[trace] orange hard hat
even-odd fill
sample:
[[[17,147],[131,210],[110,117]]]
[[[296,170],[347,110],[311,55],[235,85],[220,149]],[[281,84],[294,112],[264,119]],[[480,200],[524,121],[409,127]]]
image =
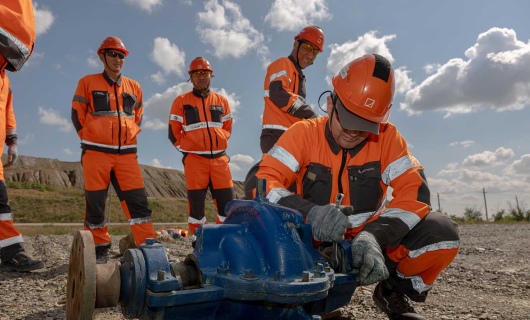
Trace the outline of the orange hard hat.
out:
[[[126,57],[129,53],[122,41],[122,40],[117,37],[113,36],[109,36],[104,40],[103,41],[97,51],[98,55],[104,50],[109,49],[119,51],[123,53],[124,53]]]
[[[322,29],[317,26],[309,26],[304,28],[293,38],[296,40],[301,40],[299,39],[306,41],[310,43],[317,48],[321,52],[323,52],[324,42],[324,34],[322,30]]]
[[[188,74],[191,75],[194,71],[198,71],[203,70],[210,71],[213,75],[213,70],[208,60],[202,57],[198,57],[191,61],[189,68]]]
[[[335,96],[334,107],[335,105],[342,126],[347,129],[352,130],[367,131],[378,134],[379,130],[379,124],[387,121],[392,103],[394,92],[394,71],[389,61],[385,58],[377,54],[371,54],[356,59],[347,64],[332,80]]]

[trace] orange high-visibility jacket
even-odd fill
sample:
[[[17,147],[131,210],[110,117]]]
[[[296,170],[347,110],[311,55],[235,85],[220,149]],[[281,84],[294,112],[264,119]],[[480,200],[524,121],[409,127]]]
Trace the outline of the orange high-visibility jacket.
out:
[[[317,117],[317,115],[311,106],[307,105],[305,101],[306,94],[305,81],[305,77],[302,70],[298,67],[293,56],[279,58],[268,66],[266,75],[264,81],[264,100],[265,104],[263,114],[262,129],[269,129],[286,130],[293,124],[303,119],[308,119]]]
[[[3,71],[4,68],[10,71],[17,71],[21,69],[24,64],[29,58],[33,50],[36,35],[34,19],[34,14],[31,0],[3,0],[0,4],[0,54],[8,61],[6,66],[3,60],[0,67]]]
[[[347,231],[346,238],[351,238],[362,229],[371,232],[382,246],[395,245],[420,221],[430,212],[430,195],[421,164],[408,152],[406,142],[392,123],[381,124],[379,135],[370,134],[365,141],[353,149],[343,150],[333,139],[327,123],[328,116],[299,122],[285,132],[268,154],[263,155],[261,164],[256,176],[267,180],[267,197],[269,201],[299,210],[305,216],[314,205],[334,204],[337,192],[344,193],[343,205],[352,205],[355,213],[348,218],[354,228]],[[385,209],[385,202],[388,186],[393,188],[393,198]],[[293,194],[286,189],[296,181],[301,194]]]
[[[177,97],[173,102],[170,113],[169,122],[168,138],[177,149],[184,153],[193,153],[208,157],[216,157],[224,154],[228,146],[228,140],[231,134],[233,121],[228,101],[224,96],[211,91],[206,96],[202,97],[199,91],[194,89]]]
[[[141,131],[140,127],[143,114],[142,97],[142,91],[140,85],[135,81],[122,75],[115,82],[105,72],[98,74],[88,75],[80,79],[72,103],[72,121],[81,140],[82,149],[118,154],[137,153],[137,134]]]
[[[12,91],[10,86],[10,82],[8,77],[4,70],[0,70],[0,139],[0,154],[2,154],[4,149],[4,143],[7,143],[9,145],[12,143],[16,143],[16,120],[12,103]],[[0,63],[4,61],[2,56],[0,56]],[[3,179],[3,173],[0,178]],[[14,139],[15,141],[10,141]],[[0,166],[1,169],[1,163]]]

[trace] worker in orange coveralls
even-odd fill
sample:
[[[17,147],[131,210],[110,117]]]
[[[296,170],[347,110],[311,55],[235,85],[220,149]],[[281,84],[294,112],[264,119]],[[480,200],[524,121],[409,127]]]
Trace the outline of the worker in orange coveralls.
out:
[[[326,242],[340,242],[351,239],[352,269],[359,285],[377,284],[373,296],[376,306],[391,319],[426,319],[415,311],[409,301],[424,302],[438,275],[452,262],[459,249],[458,226],[442,213],[431,211],[429,190],[422,165],[408,150],[406,142],[392,123],[387,122],[394,93],[394,71],[387,59],[373,53],[354,60],[347,64],[332,80],[333,91],[327,98],[327,116],[296,123],[285,132],[268,154],[264,154],[256,177],[266,179],[267,198],[271,202],[301,211],[306,223],[311,225],[314,239]],[[293,182],[297,183],[299,194],[292,193],[286,189]],[[335,199],[337,194],[344,194],[343,206],[336,206]],[[385,206],[388,187],[393,189],[391,201]]]
[[[109,183],[112,183],[131,228],[136,246],[148,239],[156,237],[151,218],[152,213],[149,207],[143,179],[137,159],[137,136],[140,132],[143,111],[141,87],[137,82],[122,75],[121,71],[125,58],[129,53],[122,41],[116,37],[112,36],[105,38],[96,52],[104,66],[102,73],[88,75],[80,79],[72,103],[72,121],[81,140],[83,173],[84,171],[86,209],[84,229],[91,231],[94,238],[97,263],[107,263],[111,240],[104,217],[106,200]]]
[[[13,165],[17,159],[17,145],[16,122],[13,107],[13,97],[9,79],[6,70],[14,72],[19,71],[32,54],[36,35],[32,0],[6,0],[0,3],[0,140],[2,144],[0,148],[0,154],[3,154],[4,143],[8,145],[7,163],[4,167],[0,162],[0,249],[1,269],[11,271],[26,272],[43,268],[45,263],[29,257],[25,252],[23,244],[23,237],[13,223],[12,211],[9,204],[3,168]]]
[[[195,238],[194,232],[197,228],[207,222],[205,214],[205,199],[208,187],[217,209],[216,223],[221,224],[226,216],[224,210],[227,203],[235,198],[235,193],[229,165],[229,158],[226,154],[229,139],[231,134],[233,121],[228,101],[225,97],[210,90],[210,84],[213,77],[213,70],[208,60],[202,57],[196,57],[190,64],[188,73],[193,87],[192,91],[182,94],[175,99],[170,110],[168,136],[173,146],[183,153],[184,174],[186,182],[188,201],[188,226],[193,245]]]

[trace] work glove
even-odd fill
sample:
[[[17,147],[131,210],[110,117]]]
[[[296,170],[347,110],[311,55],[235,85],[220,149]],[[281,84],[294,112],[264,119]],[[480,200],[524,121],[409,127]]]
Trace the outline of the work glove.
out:
[[[359,285],[367,285],[379,282],[389,277],[389,273],[385,265],[385,260],[381,248],[372,234],[363,230],[353,239],[351,246],[353,273],[357,275],[356,280]]]
[[[17,149],[17,145],[16,144],[12,144],[8,146],[7,158],[7,162],[4,166],[4,168],[5,168],[9,167],[15,163],[18,157]]]
[[[339,209],[344,215],[349,216],[353,214],[354,213],[354,209],[353,206],[349,205],[347,206],[341,205]]]
[[[306,219],[306,223],[311,225],[312,229],[312,233],[315,240],[326,241],[342,242],[347,228],[351,226],[347,217],[342,213],[340,209],[333,205],[329,204],[322,206],[314,206],[308,213]]]

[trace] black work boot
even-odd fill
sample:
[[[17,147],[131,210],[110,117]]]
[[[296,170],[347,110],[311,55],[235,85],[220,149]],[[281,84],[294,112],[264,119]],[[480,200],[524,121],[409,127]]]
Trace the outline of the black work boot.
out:
[[[405,295],[396,290],[389,280],[385,280],[377,284],[373,294],[373,300],[375,304],[382,312],[386,313],[389,320],[426,320],[426,318],[415,312],[414,308],[410,305],[409,300]]]
[[[109,256],[109,248],[107,247],[103,247],[105,248],[96,248],[96,264],[105,264],[108,262]]]
[[[27,272],[44,268],[44,262],[30,258],[24,251],[18,253],[11,259],[7,261],[3,261],[0,267],[6,270],[20,272]]]

